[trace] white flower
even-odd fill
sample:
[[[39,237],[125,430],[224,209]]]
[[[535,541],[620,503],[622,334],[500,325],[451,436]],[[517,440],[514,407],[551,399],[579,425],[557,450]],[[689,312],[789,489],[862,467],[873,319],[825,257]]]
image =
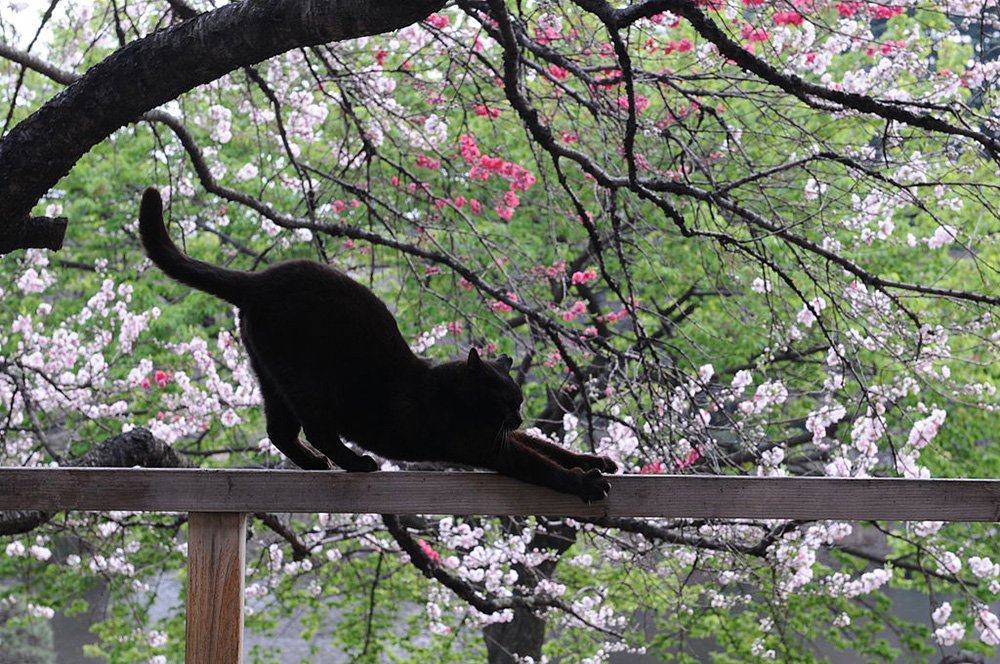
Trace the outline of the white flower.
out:
[[[809,178],[806,183],[804,190],[804,196],[805,200],[810,201],[817,200],[821,194],[825,193],[828,187],[826,183],[819,184],[814,178]]]
[[[941,248],[954,242],[957,236],[957,230],[954,226],[944,225],[937,228],[932,236],[926,240],[929,249],[934,249]]]
[[[738,390],[742,390],[747,386],[751,384],[753,380],[752,373],[747,370],[740,370],[735,375],[732,381],[732,388]]]
[[[949,602],[943,602],[932,614],[932,619],[934,623],[940,625],[945,623],[950,617],[952,612],[952,608]]]
[[[27,611],[31,616],[40,618],[51,619],[54,615],[54,610],[50,607],[34,605],[29,603],[27,606]]]
[[[236,172],[235,177],[237,181],[246,181],[255,178],[258,174],[258,167],[252,163],[247,163]]]
[[[951,646],[961,640],[965,635],[965,627],[958,623],[950,623],[935,630],[934,635],[938,643],[943,646]]]

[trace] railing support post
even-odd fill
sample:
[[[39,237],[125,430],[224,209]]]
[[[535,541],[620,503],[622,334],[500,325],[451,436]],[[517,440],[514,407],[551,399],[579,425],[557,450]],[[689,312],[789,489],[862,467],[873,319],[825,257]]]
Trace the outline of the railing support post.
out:
[[[244,582],[246,513],[225,513],[191,512],[188,523],[188,583],[186,625],[186,664],[241,664],[243,656]]]

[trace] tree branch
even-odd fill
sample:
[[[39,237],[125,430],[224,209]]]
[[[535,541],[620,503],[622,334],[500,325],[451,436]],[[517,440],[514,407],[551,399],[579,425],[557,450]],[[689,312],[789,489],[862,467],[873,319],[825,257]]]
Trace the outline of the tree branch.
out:
[[[381,33],[411,25],[442,6],[444,0],[378,0],[362,3],[343,0],[246,0],[228,5],[130,43],[101,62],[19,124],[0,141],[0,255],[21,247],[60,247],[66,225],[40,218],[29,224],[30,210],[89,150],[119,128],[138,119],[144,113],[196,87],[219,78],[240,67],[253,64],[295,48]]]
[[[154,438],[148,429],[138,428],[102,442],[82,456],[62,465],[69,467],[110,467],[129,468],[135,466],[156,468],[191,467],[190,463],[178,455],[170,446]],[[13,535],[29,532],[52,519],[54,513],[38,511],[8,511],[0,513],[0,535]]]

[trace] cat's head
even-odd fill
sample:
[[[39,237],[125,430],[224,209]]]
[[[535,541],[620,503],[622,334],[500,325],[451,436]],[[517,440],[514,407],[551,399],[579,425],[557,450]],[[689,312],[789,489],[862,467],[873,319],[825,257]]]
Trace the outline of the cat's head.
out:
[[[502,430],[510,431],[518,428],[522,423],[520,408],[523,401],[522,391],[510,375],[512,360],[504,354],[493,360],[482,359],[476,349],[472,347],[462,368],[463,378],[462,385],[463,393],[458,396],[465,404],[470,415],[476,418],[481,426],[498,432]]]

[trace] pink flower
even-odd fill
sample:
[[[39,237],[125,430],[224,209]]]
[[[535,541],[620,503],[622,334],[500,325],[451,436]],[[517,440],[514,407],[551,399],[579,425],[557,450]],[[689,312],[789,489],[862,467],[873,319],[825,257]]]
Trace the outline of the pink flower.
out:
[[[635,94],[635,108],[637,113],[640,113],[649,107],[649,99],[643,95]],[[629,101],[627,96],[622,96],[617,99],[617,105],[623,109],[628,109],[629,105]]]
[[[416,159],[416,166],[420,168],[425,168],[429,170],[439,170],[441,166],[441,160],[431,158],[421,153]]]
[[[867,7],[867,10],[872,19],[888,19],[899,15],[903,13],[905,7],[899,6],[893,6],[876,5]]]
[[[431,561],[435,563],[439,563],[440,559],[440,554],[433,549],[428,543],[423,540],[418,540],[418,545],[423,552]]]
[[[489,107],[485,105],[474,105],[473,109],[476,116],[487,117],[493,120],[501,115],[501,109]]]
[[[774,21],[775,25],[782,26],[782,25],[797,26],[801,25],[804,21],[804,16],[796,12],[776,12],[774,15]]]
[[[427,17],[426,22],[437,29],[445,29],[450,23],[450,19],[444,15],[435,13]]]
[[[460,152],[463,158],[468,162],[474,162],[478,160],[480,153],[474,137],[469,134],[463,134],[459,140]]]
[[[701,456],[700,451],[695,448],[691,448],[686,458],[686,459],[678,461],[677,464],[678,469],[686,468],[692,466]]]
[[[554,64],[550,66],[549,71],[552,76],[557,79],[560,80],[567,78],[569,71]]]
[[[769,32],[762,28],[754,28],[748,24],[741,32],[741,37],[751,43],[768,41],[770,37]]]
[[[493,312],[502,313],[510,312],[512,310],[512,306],[502,301],[496,301],[490,305]],[[518,296],[512,292],[507,292],[506,297],[512,302],[518,302],[519,300]]]
[[[576,271],[571,277],[571,284],[578,285],[585,284],[596,279],[598,275],[597,275],[596,271],[590,270],[585,271]]]
[[[172,376],[168,373],[161,370],[157,370],[154,374],[154,380],[161,389],[166,387],[167,384],[172,381]]]
[[[850,17],[862,9],[864,3],[858,2],[844,2],[835,4],[840,18]]]
[[[662,460],[658,460],[640,468],[640,474],[662,474],[664,471],[664,466]]]
[[[470,211],[474,214],[480,214],[482,211],[482,204],[476,199],[470,199],[469,202]]]

